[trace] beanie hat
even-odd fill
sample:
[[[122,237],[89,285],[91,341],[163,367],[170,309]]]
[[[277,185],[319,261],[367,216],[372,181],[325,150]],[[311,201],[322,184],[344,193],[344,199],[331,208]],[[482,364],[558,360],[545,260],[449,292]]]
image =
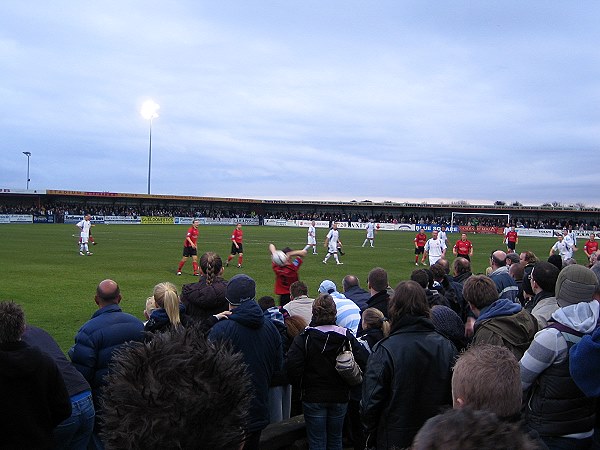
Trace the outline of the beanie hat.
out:
[[[589,397],[596,397],[600,396],[600,379],[597,374],[597,368],[600,367],[600,328],[597,328],[592,335],[586,335],[575,345],[569,350],[569,367],[572,378],[585,395]]]
[[[337,291],[336,286],[331,280],[324,280],[320,285],[318,291],[323,294],[332,294],[332,293]]]
[[[436,330],[440,333],[452,340],[461,340],[464,336],[464,325],[461,319],[455,311],[448,307],[443,305],[436,305],[431,308],[430,317]]]
[[[555,295],[559,306],[562,307],[582,302],[590,302],[598,285],[598,279],[595,274],[590,269],[580,265],[569,265],[562,269],[558,276],[555,289]]]
[[[230,304],[237,306],[246,301],[254,299],[256,290],[255,281],[250,277],[244,274],[238,274],[230,279],[227,285],[226,298]]]

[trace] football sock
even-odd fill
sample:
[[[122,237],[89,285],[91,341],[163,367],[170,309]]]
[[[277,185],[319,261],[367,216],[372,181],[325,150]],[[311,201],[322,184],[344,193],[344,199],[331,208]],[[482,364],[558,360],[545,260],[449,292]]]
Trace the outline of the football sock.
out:
[[[243,258],[242,256],[238,256],[238,265],[242,265]]]
[[[178,272],[180,272],[183,267],[185,263],[185,261],[180,261],[178,267]]]
[[[325,256],[324,261],[326,262],[329,258],[331,254],[329,253]]]
[[[196,275],[198,272],[198,262],[194,262],[192,263],[193,265],[193,270]]]
[[[339,263],[339,259],[337,254],[334,254],[334,257],[335,261]]]
[[[227,262],[229,263],[233,258],[233,257],[231,254],[229,257],[228,255]]]
[[[365,240],[362,245],[363,248],[367,243],[368,241],[368,239],[365,239]]]
[[[306,245],[303,249],[305,251],[310,248],[310,245]]]

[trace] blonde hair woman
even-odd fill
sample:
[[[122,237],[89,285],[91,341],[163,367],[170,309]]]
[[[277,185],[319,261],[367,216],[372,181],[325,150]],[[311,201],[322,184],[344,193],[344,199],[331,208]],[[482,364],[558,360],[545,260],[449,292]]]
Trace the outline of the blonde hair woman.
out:
[[[169,282],[165,282],[155,285],[153,292],[153,297],[157,307],[150,315],[149,319],[145,326],[145,331],[154,332],[162,332],[168,329],[175,329],[183,326],[182,322],[182,318],[185,308],[180,302],[178,293],[175,285]]]

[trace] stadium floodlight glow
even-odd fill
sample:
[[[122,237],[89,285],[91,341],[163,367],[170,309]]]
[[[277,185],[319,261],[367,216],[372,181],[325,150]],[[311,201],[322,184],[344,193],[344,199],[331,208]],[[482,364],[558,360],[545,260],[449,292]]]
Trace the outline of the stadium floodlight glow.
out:
[[[27,191],[29,189],[30,175],[30,162],[31,152],[27,151],[24,151],[23,154],[27,156],[27,176],[26,187]]]
[[[148,174],[148,180],[147,193],[150,194],[151,176],[151,167],[152,145],[152,120],[158,117],[158,110],[160,106],[152,100],[148,100],[142,104],[141,113],[143,118],[150,121],[149,146]]]

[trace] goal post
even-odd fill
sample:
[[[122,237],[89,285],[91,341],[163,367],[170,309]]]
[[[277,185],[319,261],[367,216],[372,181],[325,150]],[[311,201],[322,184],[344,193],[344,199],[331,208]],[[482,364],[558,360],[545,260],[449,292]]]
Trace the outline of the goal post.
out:
[[[481,217],[487,217],[492,216],[499,217],[503,217],[506,219],[504,224],[510,223],[510,213],[481,213],[463,212],[453,211],[451,214],[451,226],[455,226],[455,218],[458,216],[474,216],[474,218]]]

